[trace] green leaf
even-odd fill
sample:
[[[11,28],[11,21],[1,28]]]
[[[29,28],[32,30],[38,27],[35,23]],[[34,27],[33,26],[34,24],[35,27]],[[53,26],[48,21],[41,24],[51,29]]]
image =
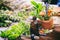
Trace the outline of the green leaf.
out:
[[[31,1],[32,4],[35,9],[35,12],[31,15],[37,16],[35,17],[41,16],[39,14],[44,8],[43,9],[44,6],[40,3],[34,2],[36,1]]]
[[[31,1],[31,2],[35,8],[37,5],[37,3],[35,1]]]

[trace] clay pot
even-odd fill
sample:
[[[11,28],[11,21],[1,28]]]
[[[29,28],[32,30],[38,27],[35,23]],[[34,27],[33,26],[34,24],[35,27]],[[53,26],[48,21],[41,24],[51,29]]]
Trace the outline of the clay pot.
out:
[[[42,23],[42,27],[45,29],[51,29],[53,24],[53,19],[51,18],[48,20],[43,20]]]

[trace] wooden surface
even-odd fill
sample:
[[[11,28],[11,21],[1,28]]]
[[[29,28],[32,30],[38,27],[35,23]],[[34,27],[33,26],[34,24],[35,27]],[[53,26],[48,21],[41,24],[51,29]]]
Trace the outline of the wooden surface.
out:
[[[60,26],[55,26],[54,31],[59,32],[60,32]]]
[[[60,40],[60,26],[55,26],[55,27],[53,31],[54,32],[49,33],[45,36],[40,36],[38,40]],[[31,40],[31,38],[25,37],[24,36],[22,40]]]
[[[48,34],[47,35],[47,36],[40,37],[40,39],[38,40],[60,40],[60,26],[55,26],[54,30],[52,30],[54,31]]]

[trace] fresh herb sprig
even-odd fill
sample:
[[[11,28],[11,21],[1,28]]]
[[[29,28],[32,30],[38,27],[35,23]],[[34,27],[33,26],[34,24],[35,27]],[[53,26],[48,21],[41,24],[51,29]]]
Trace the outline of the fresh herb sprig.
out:
[[[0,33],[0,37],[7,38],[11,40],[16,40],[16,38],[20,36],[25,32],[28,34],[29,34],[30,27],[28,23],[27,25],[24,21],[22,21],[17,24],[13,25],[8,29],[4,31],[1,31]]]
[[[31,3],[34,7],[35,11],[34,15],[37,16],[39,15],[40,11],[42,11],[44,7],[43,6],[41,3],[38,3],[34,1],[31,1]]]

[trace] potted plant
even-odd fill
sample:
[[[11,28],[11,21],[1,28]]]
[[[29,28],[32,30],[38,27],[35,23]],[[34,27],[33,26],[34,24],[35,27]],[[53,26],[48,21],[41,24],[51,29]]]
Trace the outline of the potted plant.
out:
[[[53,19],[51,18],[52,14],[52,10],[49,9],[49,6],[47,2],[46,3],[46,9],[45,7],[46,10],[45,15],[43,17],[42,23],[42,27],[45,29],[51,29],[53,24]]]
[[[52,12],[49,8],[47,11],[48,12],[40,12],[45,8],[41,3],[37,3],[34,1],[32,1],[33,7],[35,8],[35,12],[33,16],[37,16],[35,17],[39,18],[43,28],[46,29],[51,29],[53,24],[53,19],[51,17]],[[41,15],[42,14],[44,15]]]
[[[42,24],[42,27],[45,29],[51,29],[53,24],[53,19],[50,17],[46,16],[45,18],[44,16],[44,20],[41,20]]]

